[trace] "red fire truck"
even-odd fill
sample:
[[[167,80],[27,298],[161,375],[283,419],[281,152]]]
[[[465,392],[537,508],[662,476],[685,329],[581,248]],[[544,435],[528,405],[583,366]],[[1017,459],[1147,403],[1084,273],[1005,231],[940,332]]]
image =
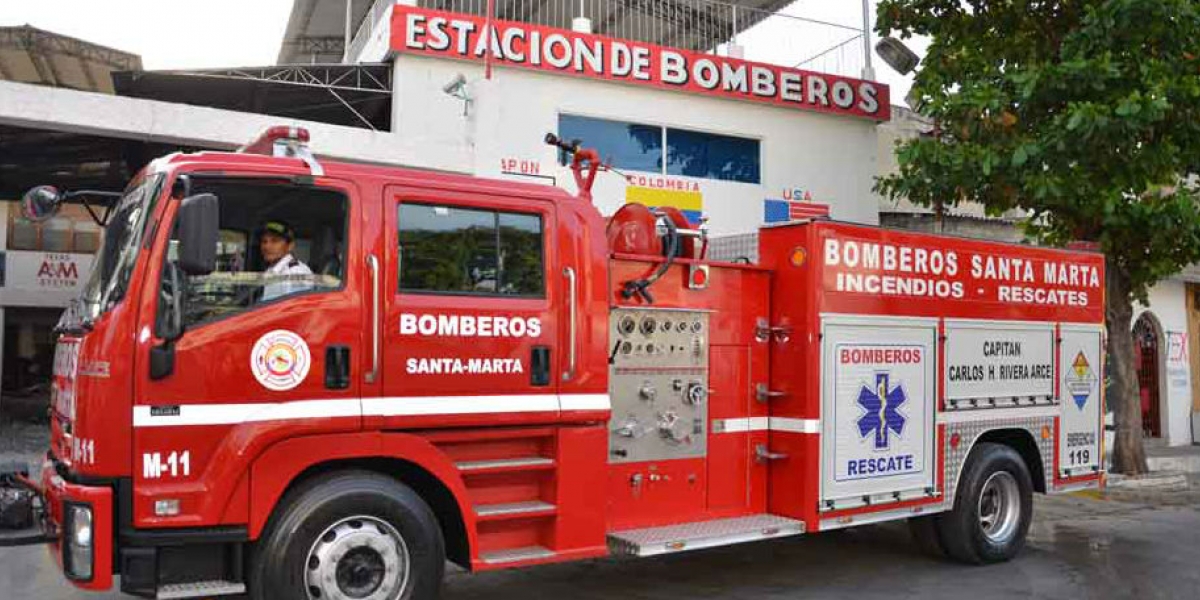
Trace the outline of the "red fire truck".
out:
[[[1021,550],[1032,515],[1031,495],[1102,486],[1103,261],[1100,255],[902,232],[821,219],[766,227],[752,235],[712,238],[673,211],[628,204],[606,221],[591,202],[591,182],[604,168],[593,152],[550,138],[572,162],[579,192],[450,174],[315,160],[302,130],[276,127],[239,153],[174,154],[151,163],[108,210],[106,237],[90,282],[60,322],[52,398],[52,443],[39,472],[9,474],[7,489],[30,489],[33,529],[4,533],[5,543],[47,541],[67,578],[82,589],[108,590],[118,574],[122,591],[147,597],[180,598],[249,592],[253,598],[428,598],[437,595],[446,559],[474,572],[623,554],[648,556],[906,518],[924,548],[972,564],[1007,560]],[[267,230],[286,238],[290,258],[312,272],[275,275],[259,250]],[[32,217],[50,215],[64,195],[43,187],[26,197]]]

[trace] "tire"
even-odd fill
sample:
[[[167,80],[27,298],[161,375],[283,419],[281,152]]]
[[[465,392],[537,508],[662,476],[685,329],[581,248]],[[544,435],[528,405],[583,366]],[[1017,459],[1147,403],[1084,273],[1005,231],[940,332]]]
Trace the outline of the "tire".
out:
[[[938,515],[908,518],[909,530],[914,543],[922,553],[933,558],[944,559],[948,556],[940,540],[937,522]]]
[[[1023,548],[1032,516],[1032,483],[1028,468],[1019,454],[1009,446],[984,442],[972,450],[958,486],[953,510],[938,516],[936,526],[942,546],[951,558],[967,564],[988,564],[1006,561],[1012,558]]]
[[[346,471],[318,477],[291,490],[279,504],[252,553],[249,576],[250,597],[256,600],[329,599],[344,597],[367,597],[373,600],[427,600],[437,598],[441,586],[445,560],[444,541],[435,515],[415,491],[391,478],[368,471]]]

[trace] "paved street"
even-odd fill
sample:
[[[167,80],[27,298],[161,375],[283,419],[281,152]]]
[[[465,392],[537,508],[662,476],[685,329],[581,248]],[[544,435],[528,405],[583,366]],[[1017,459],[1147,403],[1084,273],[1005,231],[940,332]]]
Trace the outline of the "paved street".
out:
[[[967,567],[926,558],[915,551],[903,526],[890,525],[643,560],[612,559],[474,576],[457,573],[449,576],[443,597],[449,600],[526,600],[530,598],[569,598],[573,600],[627,598],[667,600],[813,598],[982,600],[1021,597],[1059,600],[1081,598],[1194,599],[1200,584],[1200,506],[1195,493],[1125,499],[1130,501],[1071,497],[1040,500],[1028,549],[1014,562],[990,567]],[[50,558],[40,549],[0,549],[0,598],[48,600],[122,598],[121,594],[92,595],[74,591],[61,581]]]

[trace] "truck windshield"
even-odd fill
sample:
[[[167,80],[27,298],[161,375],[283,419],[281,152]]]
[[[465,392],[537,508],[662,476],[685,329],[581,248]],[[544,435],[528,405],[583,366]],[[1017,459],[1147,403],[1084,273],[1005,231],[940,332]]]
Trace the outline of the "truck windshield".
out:
[[[61,329],[78,329],[86,326],[99,315],[108,310],[122,299],[127,288],[148,226],[149,217],[161,192],[164,175],[156,173],[131,186],[113,208],[104,236],[104,242],[94,261],[94,267],[79,299],[73,303],[64,314],[60,323]]]

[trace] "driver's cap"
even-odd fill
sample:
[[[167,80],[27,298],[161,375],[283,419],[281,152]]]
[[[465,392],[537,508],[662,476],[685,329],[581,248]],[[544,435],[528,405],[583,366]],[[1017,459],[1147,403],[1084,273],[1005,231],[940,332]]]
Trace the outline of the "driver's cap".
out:
[[[271,220],[263,223],[259,230],[260,236],[267,233],[273,234],[282,237],[290,242],[295,240],[295,233],[293,228],[287,223],[281,220]]]

